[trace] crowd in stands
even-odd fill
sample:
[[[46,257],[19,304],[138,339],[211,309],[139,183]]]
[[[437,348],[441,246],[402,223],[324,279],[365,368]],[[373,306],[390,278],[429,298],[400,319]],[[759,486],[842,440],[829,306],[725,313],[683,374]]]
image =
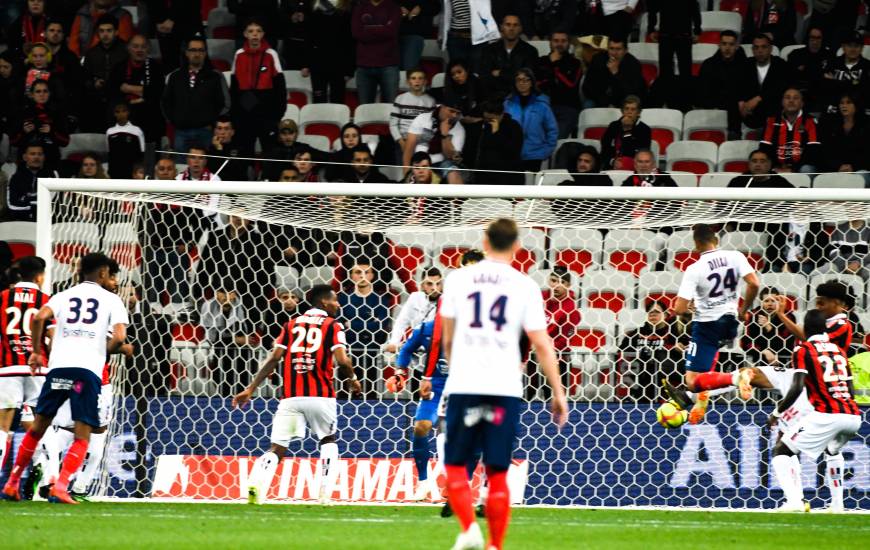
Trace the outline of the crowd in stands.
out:
[[[862,56],[867,2],[783,0],[220,0],[25,0],[4,3],[0,11],[0,130],[5,167],[0,176],[0,221],[35,221],[37,177],[150,178],[161,180],[461,184],[524,184],[544,168],[564,168],[569,173],[560,186],[678,187],[678,176],[663,171],[664,151],[643,116],[644,109],[721,110],[727,114],[723,139],[757,138],[743,174],[732,174],[728,187],[794,187],[792,173],[869,171],[870,61]],[[141,234],[144,302],[158,307],[187,302],[208,343],[226,350],[220,359],[219,390],[226,394],[253,372],[254,351],[275,339],[274,325],[294,312],[303,297],[295,287],[276,285],[272,274],[285,268],[297,273],[326,266],[335,275],[352,346],[363,350],[357,365],[371,392],[396,305],[395,283],[410,293],[417,287],[383,234],[334,233],[267,224],[215,213],[211,202],[200,211],[150,204]],[[765,270],[807,274],[851,274],[870,279],[870,230],[862,219],[837,226],[757,223],[725,226],[725,231],[751,231],[766,236]],[[625,357],[650,357],[676,371],[688,321],[669,317],[665,302],[646,302],[647,323],[624,335],[619,345]],[[564,364],[570,363],[570,328],[580,321],[569,269],[555,264],[548,278],[548,310],[559,326],[552,331]],[[750,355],[771,360],[787,349],[767,300],[747,327]],[[347,113],[333,130],[309,134],[297,109],[300,103],[338,105]],[[592,142],[578,132],[584,110],[618,108]],[[740,22],[736,29],[704,24],[709,13],[736,13]],[[375,104],[391,105],[380,119],[364,124],[361,111]],[[75,203],[78,215],[56,220],[88,219],[94,204]],[[286,212],[299,199],[285,198],[268,206]],[[695,54],[698,43],[711,45],[704,59]],[[658,58],[632,54],[656,46]],[[426,214],[421,200],[407,204],[421,216]],[[311,95],[299,100],[299,78]]]

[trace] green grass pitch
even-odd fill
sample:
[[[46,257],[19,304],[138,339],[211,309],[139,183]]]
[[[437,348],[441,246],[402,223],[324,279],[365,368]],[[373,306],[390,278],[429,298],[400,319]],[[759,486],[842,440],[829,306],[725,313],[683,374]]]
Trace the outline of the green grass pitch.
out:
[[[0,507],[0,548],[9,549],[76,548],[109,548],[116,550],[133,548],[214,550],[227,548],[440,550],[450,548],[458,529],[455,518],[441,519],[437,507],[268,505],[256,507],[239,504],[92,503],[76,506],[1,502]],[[870,519],[867,515],[785,514],[737,513],[676,510],[617,510],[523,508],[515,510],[507,539],[506,549],[578,549],[721,548],[784,549],[855,548],[858,541],[870,537]]]

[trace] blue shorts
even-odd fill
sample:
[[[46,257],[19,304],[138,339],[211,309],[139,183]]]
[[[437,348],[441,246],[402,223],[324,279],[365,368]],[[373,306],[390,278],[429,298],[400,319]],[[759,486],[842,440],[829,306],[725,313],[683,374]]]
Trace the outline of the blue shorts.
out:
[[[478,452],[482,450],[482,460],[484,464],[497,470],[507,470],[511,463],[511,458],[519,423],[521,400],[515,397],[457,394],[451,394],[447,408],[445,464],[463,466],[476,458]]]
[[[692,322],[692,341],[686,353],[685,370],[693,372],[709,372],[714,370],[719,349],[737,336],[738,322],[734,315],[725,315],[717,320],[704,322]]]
[[[415,422],[422,421],[428,421],[434,425],[437,421],[438,417],[438,407],[445,383],[445,381],[439,382],[433,381],[432,386],[431,398],[427,400],[421,400],[418,404],[414,420]]]
[[[56,368],[48,372],[34,413],[48,417],[54,417],[64,402],[69,401],[72,420],[81,422],[96,428],[100,427],[99,408],[99,398],[102,384],[100,378],[92,372],[83,368]]]

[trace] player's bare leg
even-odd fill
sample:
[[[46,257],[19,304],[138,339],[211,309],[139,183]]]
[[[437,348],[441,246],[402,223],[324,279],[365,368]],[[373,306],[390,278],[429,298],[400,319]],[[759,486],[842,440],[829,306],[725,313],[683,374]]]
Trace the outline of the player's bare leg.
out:
[[[9,500],[20,500],[20,483],[23,473],[31,461],[32,458],[37,449],[39,442],[51,424],[52,418],[37,414],[31,427],[25,435],[18,449],[18,454],[15,461],[6,484],[3,489],[0,497]]]
[[[255,462],[248,479],[247,500],[249,504],[262,504],[266,500],[268,491],[270,487],[276,471],[281,459],[286,455],[287,448],[277,444],[273,443],[269,451],[260,456]]]
[[[335,481],[338,471],[337,463],[339,458],[338,448],[334,434],[323,438],[320,442],[320,456],[319,460],[321,471],[321,485],[319,493],[319,500],[321,504],[330,504],[332,491],[335,485]]]
[[[416,502],[429,499],[432,492],[432,487],[429,482],[428,469],[430,455],[429,446],[429,438],[433,424],[427,420],[419,420],[415,423],[412,444],[412,453],[417,471],[418,483],[413,498]]]
[[[49,502],[68,504],[79,504],[69,495],[68,488],[71,476],[79,470],[83,463],[88,450],[90,437],[93,427],[80,421],[75,421],[74,433],[75,439],[65,455],[58,478],[53,485],[49,493]]]

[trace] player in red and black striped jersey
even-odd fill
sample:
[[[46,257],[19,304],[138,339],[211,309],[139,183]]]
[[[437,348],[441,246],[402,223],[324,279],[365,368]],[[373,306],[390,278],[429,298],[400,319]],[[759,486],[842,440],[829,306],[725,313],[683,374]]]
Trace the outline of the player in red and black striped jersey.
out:
[[[795,455],[802,453],[815,460],[823,451],[826,457],[826,471],[832,496],[831,511],[843,511],[843,475],[844,459],[840,450],[860,430],[861,414],[855,401],[851,370],[845,353],[839,345],[830,341],[827,334],[829,330],[826,314],[817,309],[807,313],[803,330],[806,339],[795,350],[793,357],[794,374],[791,388],[768,419],[768,426],[776,425],[779,417],[793,405],[804,390],[814,410],[800,419],[795,425],[788,428],[774,449],[773,467],[787,499],[781,509],[788,511],[808,511],[808,506],[804,503],[799,461]]]
[[[13,280],[17,281],[15,285],[0,292],[0,471],[11,448],[12,437],[11,428],[16,411],[26,404],[35,408],[45,377],[45,369],[33,374],[27,362],[32,352],[31,331],[31,321],[36,314],[48,301],[50,296],[39,290],[44,281],[45,263],[40,257],[30,256],[16,260],[10,271]]]
[[[286,453],[290,441],[304,437],[306,427],[318,439],[320,448],[321,486],[319,497],[322,502],[330,499],[325,489],[332,486],[337,469],[329,467],[338,460],[338,448],[336,442],[336,404],[333,376],[334,364],[338,366],[338,374],[345,382],[346,389],[355,395],[361,391],[361,385],[353,373],[352,363],[347,353],[344,333],[341,325],[335,318],[340,308],[337,296],[329,285],[316,285],[310,290],[308,302],[313,306],[304,314],[289,321],[276,341],[273,352],[259,370],[249,386],[233,398],[233,406],[245,406],[259,386],[279,365],[283,365],[283,395],[273,420],[270,450],[257,459],[249,478],[248,503],[258,504],[264,501],[280,460]]]
[[[826,330],[829,340],[839,346],[848,357],[853,354],[850,350],[853,338],[854,328],[847,313],[855,306],[855,299],[849,287],[844,283],[835,280],[822,283],[817,287],[815,303],[816,309],[824,314],[826,321]],[[777,316],[791,333],[801,340],[806,339],[802,328],[789,318],[785,310],[786,300],[780,300]]]

